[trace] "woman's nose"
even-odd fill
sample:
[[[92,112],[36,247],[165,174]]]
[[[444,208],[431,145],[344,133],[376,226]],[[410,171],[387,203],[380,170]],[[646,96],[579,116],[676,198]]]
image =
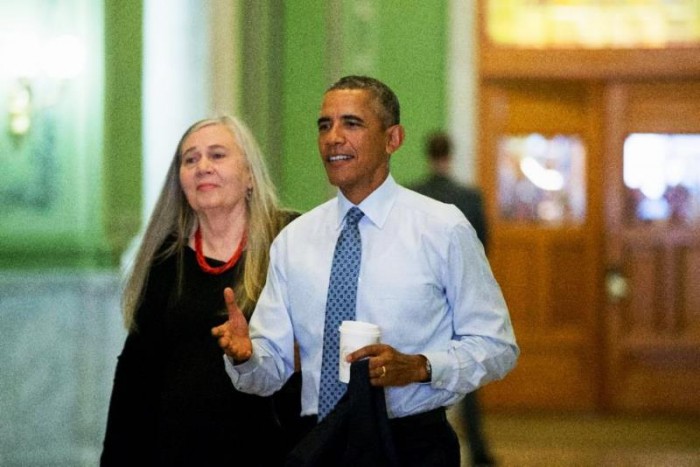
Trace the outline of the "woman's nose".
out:
[[[210,173],[211,171],[212,166],[210,161],[205,156],[198,161],[197,166],[197,172],[203,174]]]

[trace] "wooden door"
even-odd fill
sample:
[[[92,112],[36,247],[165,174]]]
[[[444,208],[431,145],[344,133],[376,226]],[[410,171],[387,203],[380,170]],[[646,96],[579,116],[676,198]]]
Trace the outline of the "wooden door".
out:
[[[589,410],[598,406],[601,392],[602,356],[601,352],[603,340],[598,319],[601,303],[599,290],[602,275],[601,234],[602,228],[600,158],[602,124],[600,114],[602,94],[599,85],[572,81],[491,80],[482,82],[480,89],[480,172],[491,228],[489,259],[508,303],[521,353],[517,367],[502,381],[489,384],[481,392],[484,405],[489,408]],[[576,200],[578,215],[547,215],[548,201],[512,203],[521,196],[508,188],[507,178],[520,177],[519,169],[509,175],[503,158],[504,144],[530,137],[546,144],[563,135],[581,142],[586,154],[571,171],[584,177]],[[517,181],[525,189],[532,188]]]
[[[610,84],[606,98],[606,186],[607,198],[606,209],[605,260],[608,271],[606,284],[609,293],[604,316],[606,365],[604,383],[604,404],[611,409],[627,411],[700,413],[700,205],[700,81],[664,81],[660,82]],[[643,151],[631,152],[623,162],[625,143],[631,134],[694,134],[698,136],[695,151],[681,168],[696,182],[677,204],[680,214],[667,211],[647,214],[642,211],[640,199],[649,200],[623,180],[624,164],[633,164],[633,158],[642,156]],[[670,170],[667,163],[660,170]]]
[[[648,47],[646,22],[637,21],[637,6],[620,7],[618,19],[595,33],[601,38],[622,37],[605,31],[624,23],[624,14],[637,26],[625,30],[632,48],[614,43],[593,44],[569,34],[570,16],[560,22],[549,6],[500,8],[502,1],[478,2],[478,138],[479,181],[484,191],[491,231],[489,258],[509,306],[522,353],[517,367],[502,381],[489,384],[481,392],[486,409],[603,410],[700,413],[700,191],[700,181],[687,193],[676,191],[675,201],[691,194],[692,214],[687,221],[630,221],[629,202],[640,194],[626,186],[623,179],[625,141],[639,133],[700,135],[700,44],[695,33]],[[585,149],[585,163],[576,169],[585,174],[585,213],[581,219],[552,222],[529,219],[527,209],[514,215],[502,207],[520,193],[504,193],[499,156],[503,139],[535,134],[549,142],[558,135],[577,138]],[[511,24],[526,24],[535,12],[558,28],[516,31]],[[579,5],[567,12],[604,11],[608,7]],[[659,12],[676,8],[656,1]],[[698,164],[686,167],[687,172],[700,171]],[[672,30],[682,32],[674,21]]]
[[[480,86],[480,175],[491,223],[490,261],[508,303],[522,353],[517,368],[503,381],[490,384],[481,391],[486,408],[499,409],[595,410],[700,413],[700,174],[700,139],[695,158],[682,169],[695,174],[684,202],[684,215],[658,220],[639,220],[631,200],[639,194],[625,185],[623,178],[625,143],[633,134],[682,135],[694,134],[700,138],[700,80],[639,81],[542,80],[485,80]],[[585,214],[577,221],[544,222],[540,219],[510,217],[503,207],[509,201],[501,186],[502,170],[499,152],[504,136],[531,135],[577,135],[585,148],[585,163],[577,168],[585,173]]]

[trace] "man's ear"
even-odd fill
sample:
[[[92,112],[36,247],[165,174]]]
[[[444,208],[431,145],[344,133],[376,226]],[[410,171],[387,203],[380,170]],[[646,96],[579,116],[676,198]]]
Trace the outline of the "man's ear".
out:
[[[403,126],[399,124],[397,124],[388,128],[386,131],[387,136],[386,149],[387,154],[391,155],[400,148],[404,140],[405,134]]]

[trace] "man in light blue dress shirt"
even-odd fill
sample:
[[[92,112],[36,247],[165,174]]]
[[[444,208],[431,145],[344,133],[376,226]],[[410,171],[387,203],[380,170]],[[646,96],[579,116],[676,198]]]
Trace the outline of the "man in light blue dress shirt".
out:
[[[459,443],[445,416],[445,408],[460,401],[465,394],[491,381],[503,378],[515,365],[519,353],[506,304],[472,225],[455,205],[444,204],[398,185],[390,173],[390,156],[400,148],[404,139],[398,99],[384,83],[370,77],[344,76],[325,92],[318,120],[318,148],[330,183],[339,188],[337,196],[297,218],[280,233],[272,245],[267,281],[249,324],[237,310],[230,290],[226,293],[230,322],[212,330],[225,352],[225,368],[237,390],[268,396],[280,388],[295,370],[295,341],[298,345],[302,374],[302,415],[316,415],[318,406],[326,300],[334,249],[347,210],[356,205],[365,213],[359,223],[362,245],[362,256],[357,292],[356,319],[379,325],[382,343],[368,346],[349,354],[349,362],[369,358],[370,385],[384,387],[393,436],[401,465],[459,465]]]

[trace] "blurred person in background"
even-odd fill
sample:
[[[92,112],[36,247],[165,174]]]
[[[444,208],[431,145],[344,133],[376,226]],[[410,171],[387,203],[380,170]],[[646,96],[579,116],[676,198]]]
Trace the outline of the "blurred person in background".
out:
[[[486,250],[488,237],[488,231],[481,192],[477,188],[464,186],[451,178],[453,155],[452,141],[446,133],[438,131],[427,136],[425,142],[425,154],[428,160],[429,172],[425,179],[411,187],[414,190],[444,203],[453,204],[459,208],[475,229],[477,236]],[[467,394],[461,404],[461,413],[464,430],[467,436],[473,466],[487,466],[496,465],[482,429],[482,422],[481,411],[476,390]]]

